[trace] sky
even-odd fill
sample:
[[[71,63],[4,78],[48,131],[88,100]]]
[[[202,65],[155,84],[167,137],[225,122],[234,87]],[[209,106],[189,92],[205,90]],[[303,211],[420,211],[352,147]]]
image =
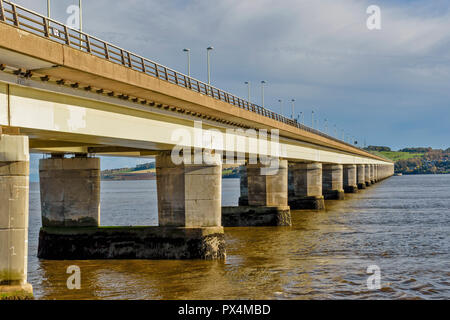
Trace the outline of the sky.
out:
[[[207,81],[206,48],[212,45],[211,62],[211,76],[213,85],[242,97],[247,98],[246,80],[251,82],[251,101],[261,104],[261,80],[266,80],[265,107],[291,116],[291,99],[295,99],[295,113],[304,112],[306,125],[311,125],[311,111],[314,110],[320,129],[324,129],[324,120],[327,119],[330,133],[334,134],[334,126],[355,138],[362,144],[390,146],[394,151],[404,147],[423,146],[447,149],[450,144],[450,1],[434,0],[397,1],[377,0],[366,1],[362,0],[220,0],[131,0],[125,1],[83,0],[83,31],[137,53],[181,72],[187,72],[187,58],[183,48],[191,48],[191,73],[193,77]],[[68,16],[66,8],[78,0],[52,0],[52,18],[65,22]],[[381,30],[369,30],[365,24],[369,16],[365,11],[369,5],[378,5],[381,11]],[[42,13],[46,13],[46,0],[15,0],[18,4]],[[131,164],[132,160],[122,159],[105,161],[108,167],[117,164]],[[282,111],[278,99],[283,101]]]

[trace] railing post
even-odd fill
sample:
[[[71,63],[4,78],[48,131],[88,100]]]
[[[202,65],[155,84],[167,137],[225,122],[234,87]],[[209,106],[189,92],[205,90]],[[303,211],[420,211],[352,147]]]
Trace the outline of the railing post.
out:
[[[6,21],[5,16],[4,9],[3,0],[0,0],[0,20],[5,21]]]
[[[168,75],[167,69],[168,68],[164,67],[165,80],[168,81],[169,80]]]
[[[155,76],[159,79],[160,78],[159,75],[158,65],[155,63],[154,62],[155,72]]]
[[[146,73],[145,62],[143,58],[141,57],[142,72],[145,73]]]
[[[13,17],[14,25],[18,27],[20,26],[20,24],[18,18],[16,6],[17,5],[11,4],[13,13]]]
[[[132,63],[131,59],[130,52],[127,51],[128,64],[131,69],[132,67]]]
[[[104,45],[105,57],[108,61],[110,57],[109,56],[109,52],[107,43],[105,41]]]
[[[125,59],[123,50],[122,49],[120,50],[121,54],[121,61],[124,66],[125,64]]]
[[[86,44],[87,50],[90,54],[91,52],[91,48],[89,35],[85,34],[86,40]]]
[[[46,19],[44,16],[43,20],[44,28],[44,32],[46,37],[49,37],[49,29],[47,17]]]
[[[70,37],[69,35],[67,26],[64,26],[64,31],[66,39],[66,44],[70,46]]]

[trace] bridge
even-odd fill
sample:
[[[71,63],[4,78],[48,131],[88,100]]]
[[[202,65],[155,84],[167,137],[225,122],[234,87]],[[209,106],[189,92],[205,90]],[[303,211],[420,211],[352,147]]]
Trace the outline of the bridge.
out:
[[[345,200],[345,193],[354,193],[393,175],[393,163],[343,141],[193,78],[10,2],[0,0],[0,288],[0,292],[33,291],[27,281],[29,152],[48,154],[46,158],[40,160],[40,178],[42,226],[39,238],[39,257],[46,259],[199,259],[224,259],[226,255],[223,227],[236,226],[291,225],[291,209],[324,210],[326,199]],[[100,228],[100,155],[113,156],[151,157],[156,159],[159,226],[134,228]],[[241,164],[239,207],[221,207],[221,180],[222,166]]]

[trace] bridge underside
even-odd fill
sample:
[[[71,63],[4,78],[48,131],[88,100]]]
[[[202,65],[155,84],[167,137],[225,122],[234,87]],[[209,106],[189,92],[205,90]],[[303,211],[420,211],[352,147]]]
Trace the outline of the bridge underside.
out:
[[[40,236],[39,257],[53,259],[108,259],[112,258],[225,259],[224,226],[290,226],[291,209],[324,210],[326,199],[344,199],[344,193],[356,192],[393,174],[393,163],[335,139],[301,129],[159,79],[4,24],[0,24],[0,164],[0,293],[13,290],[32,291],[27,281],[28,190],[29,186],[29,152],[52,154],[49,158],[40,160],[40,176],[42,227]],[[145,228],[104,228],[100,227],[100,161],[97,155],[156,157],[159,227]],[[239,207],[221,208],[222,157],[213,163],[189,164],[174,163],[169,152],[178,146],[183,148],[183,156],[192,156],[191,151],[198,146],[199,120],[203,130],[222,142],[216,149],[232,155],[232,160],[242,155]],[[271,156],[279,154],[277,170],[269,175],[263,173],[264,166],[247,161],[257,156]],[[279,144],[260,144],[255,137],[255,130],[279,130]],[[100,239],[94,248],[92,238]],[[200,130],[200,141],[204,138]]]

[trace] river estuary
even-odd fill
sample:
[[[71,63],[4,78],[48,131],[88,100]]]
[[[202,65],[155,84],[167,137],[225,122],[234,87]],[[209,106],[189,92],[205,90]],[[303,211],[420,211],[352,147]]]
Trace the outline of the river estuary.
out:
[[[137,260],[82,261],[47,261],[37,259],[38,234],[41,225],[39,187],[37,183],[30,184],[30,206],[28,280],[33,286],[36,299],[450,299],[450,175],[415,175],[389,178],[357,194],[346,195],[346,201],[328,201],[325,212],[292,211],[292,227],[226,228],[227,261],[159,261]],[[102,181],[101,226],[157,225],[156,181]],[[223,179],[223,205],[237,205],[239,190],[239,179]],[[66,270],[72,264],[81,268],[81,290],[68,290],[66,284],[68,276]],[[368,290],[366,268],[371,265],[379,266],[381,274],[381,290]]]

